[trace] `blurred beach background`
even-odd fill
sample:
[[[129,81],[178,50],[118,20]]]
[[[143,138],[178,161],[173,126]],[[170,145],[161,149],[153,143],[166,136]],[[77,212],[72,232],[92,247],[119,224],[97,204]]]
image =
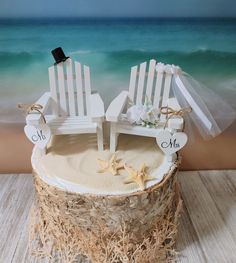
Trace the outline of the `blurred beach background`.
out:
[[[66,54],[72,58],[90,66],[91,68],[92,88],[99,91],[107,104],[122,90],[128,88],[130,67],[152,58],[165,63],[176,64],[200,81],[204,83],[207,87],[216,91],[236,106],[236,19],[155,19],[149,18],[143,19],[117,19],[72,19],[63,19],[11,19],[0,20],[0,66],[1,118],[1,122],[8,122],[21,120],[21,113],[16,107],[17,102],[34,102],[43,92],[48,90],[48,75],[47,68],[54,63],[50,51],[57,46],[62,46]]]
[[[13,136],[18,132],[17,139],[2,140],[1,148],[2,154],[6,151],[6,147],[16,147],[17,143],[24,142],[27,152],[27,159],[32,146],[25,141],[22,130],[14,127],[21,127],[25,116],[16,108],[17,102],[32,103],[45,91],[49,90],[47,68],[54,63],[50,51],[59,46],[63,47],[65,53],[73,59],[78,60],[91,67],[92,88],[100,93],[104,100],[106,105],[122,90],[128,88],[130,67],[153,58],[161,62],[179,65],[185,71],[227,100],[236,109],[236,19],[228,18],[128,18],[63,18],[5,19],[1,18],[0,23],[0,124],[3,128],[1,138],[4,133]],[[208,155],[219,151],[228,152],[230,147],[231,152],[235,150],[236,138],[235,134],[236,129],[232,128],[230,133],[225,135],[224,139],[219,145],[215,140],[203,146],[199,152],[199,159],[206,150]],[[184,168],[207,168],[211,169],[217,167],[220,159],[215,159],[199,167],[196,162],[186,159]],[[19,165],[17,169],[28,171],[30,164],[25,165],[26,161],[24,155],[20,156],[23,149],[18,147],[17,158]],[[232,156],[227,158],[227,162],[222,164],[223,168],[236,166],[236,162]],[[1,160],[3,171],[11,169],[12,165],[5,166],[10,153]],[[189,147],[186,154],[192,151]],[[221,150],[224,144],[226,150]]]

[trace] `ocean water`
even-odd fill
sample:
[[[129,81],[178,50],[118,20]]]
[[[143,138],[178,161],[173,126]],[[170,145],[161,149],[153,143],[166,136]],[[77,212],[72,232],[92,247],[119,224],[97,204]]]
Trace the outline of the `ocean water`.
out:
[[[91,66],[92,88],[99,91],[107,105],[120,91],[128,87],[130,67],[152,58],[165,63],[176,64],[180,66],[187,72],[228,100],[231,105],[236,106],[236,19],[71,19],[61,19],[16,19],[10,20],[4,19],[0,20],[0,122],[12,122],[20,120],[21,113],[16,109],[16,102],[32,102],[45,91],[49,89],[47,68],[54,63],[50,51],[56,47],[62,46],[67,56]]]

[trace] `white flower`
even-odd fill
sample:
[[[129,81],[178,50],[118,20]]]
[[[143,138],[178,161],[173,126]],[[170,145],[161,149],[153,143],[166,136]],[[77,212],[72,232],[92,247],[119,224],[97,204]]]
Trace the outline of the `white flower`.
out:
[[[158,73],[163,73],[164,71],[165,65],[163,63],[159,62],[160,63],[157,63],[156,67],[156,71],[160,72]]]
[[[179,66],[175,65],[172,64],[172,68],[173,74],[181,74],[182,72],[182,70]]]
[[[138,105],[134,105],[130,107],[127,111],[126,115],[129,122],[133,124],[134,123],[141,124],[140,121],[142,122],[140,118],[141,115],[143,110],[143,105],[139,106]]]
[[[144,105],[135,105],[131,107],[127,110],[127,115],[126,113],[127,118],[130,123],[144,126],[149,127],[152,125],[154,125],[155,126],[159,119],[158,114],[159,116],[159,110],[156,108],[155,108],[146,100]]]
[[[166,72],[164,73],[171,74],[181,74],[182,72],[181,68],[179,66],[175,65],[171,64],[173,65],[167,64],[166,65],[164,64],[159,62],[158,64],[157,62],[156,69],[157,71],[161,73]]]
[[[165,69],[164,69],[167,74],[173,74],[173,70],[171,65],[170,64],[166,64],[165,67]]]
[[[153,123],[157,121],[159,118],[159,116],[158,118],[160,112],[159,111],[157,108],[152,108],[148,113],[148,118],[149,122]]]

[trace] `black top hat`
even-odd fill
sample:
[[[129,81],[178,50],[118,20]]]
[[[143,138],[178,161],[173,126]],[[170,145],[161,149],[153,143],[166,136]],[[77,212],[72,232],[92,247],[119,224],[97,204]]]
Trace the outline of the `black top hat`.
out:
[[[58,63],[66,61],[69,57],[66,57],[64,53],[62,48],[61,47],[57,47],[59,48],[56,48],[53,50],[51,52],[55,60],[55,63],[53,64],[58,64]]]

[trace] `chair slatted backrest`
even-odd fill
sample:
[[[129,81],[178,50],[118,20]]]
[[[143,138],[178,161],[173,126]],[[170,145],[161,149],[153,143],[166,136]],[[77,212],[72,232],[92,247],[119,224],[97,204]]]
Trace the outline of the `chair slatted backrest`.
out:
[[[171,82],[172,78],[172,74],[163,72],[155,69],[157,64],[156,60],[152,59],[147,67],[147,62],[141,63],[140,65],[132,67],[131,70],[129,89],[129,96],[131,100],[132,100],[134,104],[144,104],[146,95],[150,101],[155,107],[159,108],[165,106],[167,106],[168,100],[170,93]],[[163,115],[159,119],[164,120],[167,116]]]
[[[52,114],[56,116],[64,117],[69,116],[78,116],[82,117],[86,116],[90,116],[90,97],[91,93],[90,72],[90,68],[87,66],[83,66],[78,62],[73,63],[73,61],[69,58],[64,62],[60,63],[55,66],[49,67],[49,79],[50,89],[52,100]]]

